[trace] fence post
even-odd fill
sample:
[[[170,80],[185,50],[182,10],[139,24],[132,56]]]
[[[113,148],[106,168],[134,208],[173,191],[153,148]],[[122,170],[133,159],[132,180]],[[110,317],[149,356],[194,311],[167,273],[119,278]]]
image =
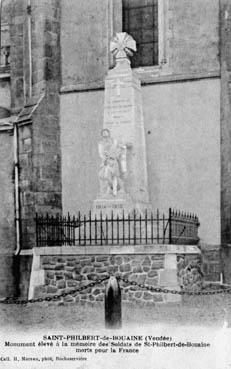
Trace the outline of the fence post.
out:
[[[169,209],[169,244],[173,243],[172,242],[172,211],[170,207]]]
[[[36,247],[38,247],[38,213],[36,212],[35,222],[36,236]]]
[[[105,294],[105,324],[106,328],[120,328],[122,324],[122,319],[121,298],[121,292],[118,280],[115,277],[111,276],[106,287]]]

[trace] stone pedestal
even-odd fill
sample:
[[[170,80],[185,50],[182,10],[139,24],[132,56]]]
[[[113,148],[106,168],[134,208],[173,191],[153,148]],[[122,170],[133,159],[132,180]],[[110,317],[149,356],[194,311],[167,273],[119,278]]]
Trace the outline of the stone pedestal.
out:
[[[33,252],[33,264],[31,272],[31,276],[29,298],[45,296],[50,293],[57,294],[70,290],[70,287],[78,288],[85,280],[92,281],[111,275],[115,277],[120,276],[130,281],[147,286],[160,287],[164,287],[169,289],[180,290],[180,286],[177,276],[177,255],[183,255],[189,257],[195,257],[200,255],[200,251],[196,246],[170,245],[156,245],[155,247],[143,245],[113,245],[109,246],[105,245],[91,246],[66,246],[40,247],[35,248],[32,250],[22,250],[21,255],[31,255]],[[153,305],[153,303],[177,303],[181,301],[181,295],[166,293],[159,293],[142,288],[138,286],[135,290],[132,284],[128,282],[122,296],[124,302],[130,302],[145,305]],[[93,286],[91,292],[87,288],[83,293],[65,297],[64,301],[77,303],[81,300],[85,303],[96,303],[104,301],[105,285],[103,283]],[[55,277],[61,274],[63,275],[68,274],[68,279],[65,281]],[[69,262],[78,267],[70,271]],[[98,293],[93,291],[97,289]],[[53,274],[53,278],[49,277]]]
[[[111,197],[106,198],[99,198],[93,201],[92,212],[92,214],[99,218],[101,213],[104,219],[106,215],[110,217],[112,213],[116,215],[121,216],[124,214],[126,216],[131,212],[134,207],[134,205],[130,197],[125,195],[123,197],[119,196],[115,198]]]

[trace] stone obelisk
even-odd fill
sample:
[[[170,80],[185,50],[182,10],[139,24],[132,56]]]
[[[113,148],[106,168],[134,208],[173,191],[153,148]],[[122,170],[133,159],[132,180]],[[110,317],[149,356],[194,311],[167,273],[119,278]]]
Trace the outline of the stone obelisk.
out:
[[[135,209],[140,212],[149,207],[146,150],[142,103],[141,88],[141,83],[135,72],[131,69],[129,57],[131,57],[136,50],[136,43],[134,39],[126,33],[117,33],[110,45],[110,50],[113,54],[115,59],[115,67],[109,71],[105,81],[104,117],[102,135],[102,140],[99,146],[99,154],[101,158],[101,171],[99,175],[101,182],[105,184],[105,189],[101,189],[100,194],[93,204],[93,211],[97,213],[100,211],[107,214],[112,210],[117,214],[122,212],[129,213]]]

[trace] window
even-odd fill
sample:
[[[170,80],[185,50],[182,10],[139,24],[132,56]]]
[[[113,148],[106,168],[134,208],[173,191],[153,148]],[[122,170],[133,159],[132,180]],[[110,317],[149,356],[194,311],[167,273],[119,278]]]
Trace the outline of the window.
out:
[[[158,21],[158,0],[123,0],[122,5],[122,22],[123,32],[126,32],[132,36],[135,40],[137,44],[137,51],[134,55],[131,60],[131,67],[152,66],[159,65],[159,61],[158,28],[159,28]]]

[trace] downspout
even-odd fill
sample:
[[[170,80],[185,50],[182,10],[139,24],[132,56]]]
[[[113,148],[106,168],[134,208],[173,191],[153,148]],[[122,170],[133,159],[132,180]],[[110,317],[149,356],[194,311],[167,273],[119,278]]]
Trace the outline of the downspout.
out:
[[[2,39],[1,31],[2,21],[2,6],[3,0],[0,0],[0,66],[1,64],[1,47],[2,41],[1,43]]]
[[[29,99],[31,98],[32,94],[32,53],[31,34],[31,0],[28,0],[27,5],[27,12],[28,22],[27,20],[28,26],[28,56],[29,72],[28,91],[28,95]]]
[[[21,245],[20,238],[21,240],[20,233],[20,209],[19,188],[19,170],[18,149],[18,129],[17,124],[15,121],[13,124],[14,130],[13,128],[14,148],[14,168],[15,182],[14,180],[15,188],[15,215],[16,235],[16,246],[15,255],[19,254],[21,249]]]

